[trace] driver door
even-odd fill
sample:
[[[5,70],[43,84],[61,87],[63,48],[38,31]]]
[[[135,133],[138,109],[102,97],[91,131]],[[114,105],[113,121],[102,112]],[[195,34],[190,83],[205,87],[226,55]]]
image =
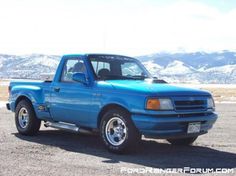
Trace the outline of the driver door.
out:
[[[87,126],[89,124],[90,110],[91,109],[92,93],[93,91],[91,87],[82,83],[76,82],[72,80],[72,75],[79,72],[85,74],[87,79],[87,72],[86,67],[83,60],[79,58],[70,58],[65,61],[64,67],[62,71],[60,80],[54,83],[52,87],[51,102],[51,113],[54,121],[59,121],[71,123],[79,125]]]

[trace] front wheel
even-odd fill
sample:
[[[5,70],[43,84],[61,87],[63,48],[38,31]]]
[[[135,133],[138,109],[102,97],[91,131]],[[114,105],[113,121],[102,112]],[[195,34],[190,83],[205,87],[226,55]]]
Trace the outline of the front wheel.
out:
[[[32,105],[29,101],[25,100],[21,100],[17,105],[15,113],[15,119],[16,127],[19,133],[25,135],[35,135],[39,130],[41,123],[41,121],[37,118]]]
[[[130,117],[129,113],[128,113],[121,109],[114,109],[116,110],[111,110],[106,113],[105,114],[102,118],[100,128],[100,132],[101,138],[107,149],[112,152],[117,153],[121,153],[133,151],[137,148],[137,145],[141,139],[141,136],[138,130],[134,125]]]
[[[167,141],[173,145],[190,145],[198,138],[196,137],[187,137],[189,138],[185,138],[173,139],[167,139]]]

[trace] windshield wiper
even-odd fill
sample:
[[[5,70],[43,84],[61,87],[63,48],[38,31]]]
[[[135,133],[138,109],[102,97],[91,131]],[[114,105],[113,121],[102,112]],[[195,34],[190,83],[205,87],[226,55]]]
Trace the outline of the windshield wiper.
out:
[[[148,76],[138,75],[132,75],[134,76],[129,76],[129,78],[134,78],[132,79],[141,80],[139,79],[143,80],[149,78]]]
[[[132,77],[127,76],[113,75],[108,75],[102,78],[99,79],[102,80],[126,80],[128,79],[131,80],[129,79],[134,80],[137,79]]]
[[[131,76],[127,76],[113,75],[108,75],[102,78],[99,79],[102,80],[143,80],[150,77],[138,75]]]

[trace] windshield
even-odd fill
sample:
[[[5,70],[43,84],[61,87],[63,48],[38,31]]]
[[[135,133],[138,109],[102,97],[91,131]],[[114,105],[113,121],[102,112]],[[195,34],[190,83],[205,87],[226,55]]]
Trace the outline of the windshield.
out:
[[[109,55],[89,55],[89,59],[93,68],[95,74],[98,80],[101,80],[126,79],[143,80],[147,78],[151,78],[151,75],[139,61],[135,59],[123,56]]]

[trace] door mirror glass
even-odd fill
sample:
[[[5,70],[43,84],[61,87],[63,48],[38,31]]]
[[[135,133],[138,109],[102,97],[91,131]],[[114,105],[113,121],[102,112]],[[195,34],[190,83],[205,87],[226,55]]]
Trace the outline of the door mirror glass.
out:
[[[78,82],[85,84],[87,84],[86,77],[84,73],[79,73],[81,72],[77,73],[74,73],[72,76],[72,80]]]

